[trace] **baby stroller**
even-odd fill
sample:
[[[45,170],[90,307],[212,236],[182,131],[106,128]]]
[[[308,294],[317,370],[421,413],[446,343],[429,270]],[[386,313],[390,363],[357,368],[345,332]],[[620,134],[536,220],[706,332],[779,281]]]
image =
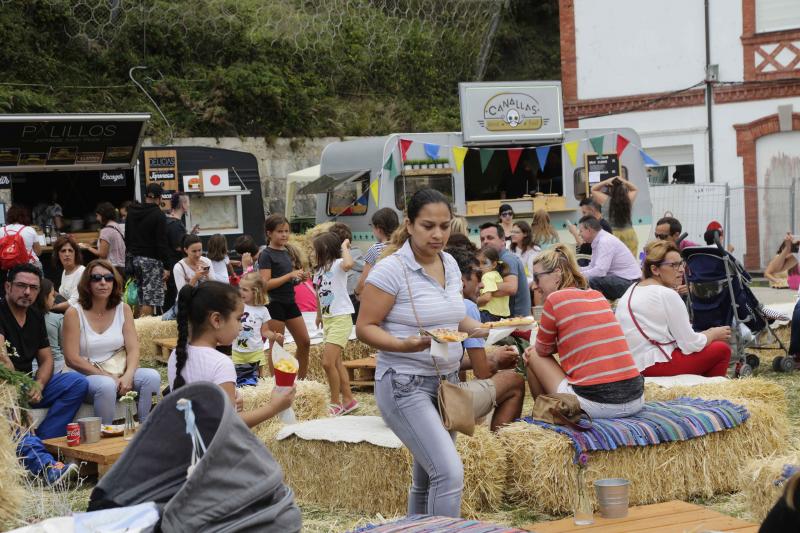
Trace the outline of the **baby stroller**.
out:
[[[244,531],[285,533],[301,531],[301,517],[290,490],[283,482],[282,470],[262,442],[258,440],[243,422],[220,387],[211,383],[198,382],[184,386],[166,396],[151,414],[112,469],[99,481],[91,495],[89,511],[136,505],[145,502],[155,502],[160,514],[160,522],[153,531],[190,532],[240,532]]]
[[[734,361],[734,376],[739,377],[750,376],[759,365],[760,359],[754,354],[745,351],[754,345],[757,335],[766,329],[786,353],[786,349],[781,341],[768,326],[768,322],[760,308],[760,304],[748,286],[751,278],[734,257],[723,248],[716,238],[716,246],[701,246],[684,248],[682,255],[686,263],[686,278],[689,286],[688,305],[693,326],[696,331],[703,331],[712,327],[731,326],[732,361]]]

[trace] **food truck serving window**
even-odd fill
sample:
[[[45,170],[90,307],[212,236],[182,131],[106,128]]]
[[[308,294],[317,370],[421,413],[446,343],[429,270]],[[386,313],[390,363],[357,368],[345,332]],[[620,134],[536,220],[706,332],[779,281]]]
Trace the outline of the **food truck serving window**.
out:
[[[445,195],[450,203],[452,204],[454,200],[453,189],[453,180],[452,175],[409,176],[404,176],[395,179],[395,205],[398,210],[405,210],[406,204],[413,194],[422,189],[428,188],[436,190]]]
[[[359,173],[355,179],[348,179],[342,184],[328,191],[327,198],[327,212],[328,216],[344,215],[347,216],[362,216],[367,213],[369,197],[368,191],[369,183],[369,172]]]

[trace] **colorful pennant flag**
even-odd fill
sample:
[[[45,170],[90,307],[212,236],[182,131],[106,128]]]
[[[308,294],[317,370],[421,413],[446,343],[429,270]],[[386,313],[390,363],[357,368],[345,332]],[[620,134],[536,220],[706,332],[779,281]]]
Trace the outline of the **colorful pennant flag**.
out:
[[[383,167],[383,169],[388,170],[391,178],[395,177],[398,172],[397,167],[394,160],[393,154],[392,152]]]
[[[660,166],[660,164],[647,154],[644,150],[640,148],[639,151],[644,162],[646,166]]]
[[[481,169],[484,173],[495,151],[494,149],[480,149],[480,157]]]
[[[431,159],[437,159],[439,154],[440,146],[437,144],[428,143],[424,143],[424,150],[427,156]]]
[[[511,149],[507,150],[507,153],[512,174],[515,172],[519,159],[523,151],[520,147],[515,149]]]
[[[401,160],[405,162],[407,152],[412,143],[412,140],[406,139],[400,139],[399,144],[400,142],[401,156]]]
[[[596,154],[603,154],[603,148],[604,136],[594,137],[589,139],[591,145],[593,149]]]
[[[379,205],[379,185],[380,179],[375,179],[370,185],[370,190],[372,194],[373,200],[376,206]]]
[[[619,158],[620,157],[629,143],[629,140],[624,137],[624,136],[617,134],[616,148],[616,152]]]
[[[571,141],[563,145],[566,150],[569,157],[571,163],[573,167],[577,164],[577,156],[579,144],[579,141]]]
[[[468,152],[468,148],[463,147],[459,146],[453,146],[452,150],[457,171],[461,171],[463,166],[464,160]]]
[[[540,169],[543,173],[545,167],[548,155],[550,150],[550,146],[541,146],[536,148],[536,154]]]

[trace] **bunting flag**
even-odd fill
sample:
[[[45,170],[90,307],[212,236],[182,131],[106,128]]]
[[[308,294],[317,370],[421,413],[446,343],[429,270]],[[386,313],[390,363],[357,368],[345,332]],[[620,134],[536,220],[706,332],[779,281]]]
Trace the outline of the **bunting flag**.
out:
[[[370,185],[370,191],[372,194],[373,200],[376,206],[379,205],[379,184],[380,180],[376,178]]]
[[[463,166],[464,160],[469,149],[465,147],[457,146],[453,146],[452,150],[457,171],[461,171]]]
[[[481,169],[484,173],[495,151],[494,149],[479,149],[480,157]]]
[[[401,156],[401,160],[405,162],[407,152],[412,143],[412,140],[406,139],[400,139],[399,144],[400,142]]]
[[[591,145],[593,149],[596,154],[603,154],[603,148],[604,136],[594,137],[589,139]]]
[[[512,174],[515,172],[519,159],[524,149],[519,148],[517,149],[513,149],[507,150],[507,153]]]
[[[540,169],[543,173],[545,167],[548,155],[550,150],[550,146],[541,146],[536,148],[536,154]]]
[[[440,147],[438,144],[424,143],[424,150],[426,154],[429,158],[434,160],[438,158]]]
[[[660,164],[647,154],[644,150],[640,148],[639,151],[644,162],[646,166],[660,166]]]
[[[392,152],[383,167],[383,169],[388,170],[391,178],[395,177],[398,173],[396,165],[394,159]]]
[[[617,134],[616,150],[618,157],[620,157],[629,143],[629,140],[624,137],[624,136]]]
[[[566,150],[572,165],[575,166],[577,162],[577,156],[579,144],[579,141],[571,141],[563,145]]]
[[[353,208],[357,205],[367,206],[368,201],[369,189],[368,189],[355,201],[349,206],[341,212],[336,216],[353,216]],[[372,187],[370,185],[370,190]],[[377,183],[377,180],[374,182]]]

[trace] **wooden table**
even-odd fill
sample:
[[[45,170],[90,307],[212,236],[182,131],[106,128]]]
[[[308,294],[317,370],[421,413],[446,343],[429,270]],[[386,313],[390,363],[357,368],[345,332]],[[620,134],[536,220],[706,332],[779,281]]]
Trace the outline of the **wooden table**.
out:
[[[344,361],[343,364],[348,374],[350,385],[354,387],[374,387],[374,380],[376,365],[376,357],[371,356],[369,357],[348,361]],[[358,375],[354,372],[358,370]]]
[[[69,458],[97,465],[98,476],[102,477],[120,457],[130,441],[124,440],[123,436],[102,438],[97,442],[89,444],[83,444],[71,447],[67,445],[67,438],[63,437],[44,440],[43,443],[49,452],[58,457]]]
[[[626,518],[618,519],[604,519],[596,512],[594,524],[586,526],[575,526],[572,516],[561,520],[528,525],[523,528],[538,533],[585,532],[589,533],[644,532],[674,532],[721,531],[743,533],[757,533],[759,525],[721,514],[704,507],[676,500],[669,502],[630,508]]]

